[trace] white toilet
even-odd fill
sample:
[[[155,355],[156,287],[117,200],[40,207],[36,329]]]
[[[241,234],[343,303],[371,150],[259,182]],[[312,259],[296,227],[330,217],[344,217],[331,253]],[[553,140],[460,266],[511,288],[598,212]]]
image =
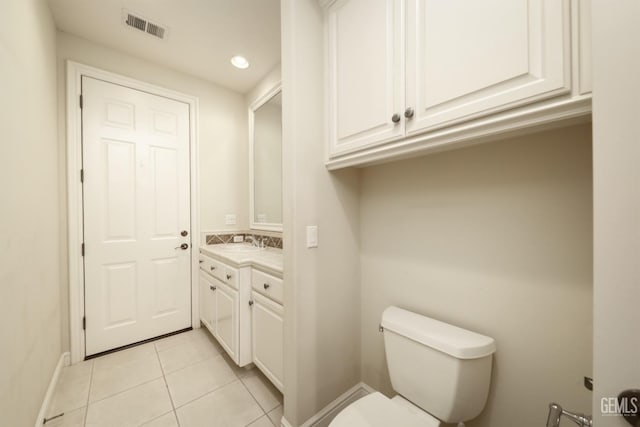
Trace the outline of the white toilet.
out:
[[[392,306],[383,311],[382,324],[388,368],[393,388],[399,394],[391,399],[378,392],[370,394],[351,404],[337,415],[329,427],[399,426],[406,427],[435,427],[445,423],[461,423],[477,417],[485,406],[489,391],[492,357],[496,348],[494,339]]]

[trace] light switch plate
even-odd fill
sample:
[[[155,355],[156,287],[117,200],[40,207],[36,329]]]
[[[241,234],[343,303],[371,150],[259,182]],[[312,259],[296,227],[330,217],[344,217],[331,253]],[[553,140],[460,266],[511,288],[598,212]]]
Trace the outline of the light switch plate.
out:
[[[225,217],[225,224],[228,225],[236,225],[236,215],[234,214],[226,214]]]
[[[306,231],[307,244],[307,248],[314,248],[318,247],[318,227],[316,226],[307,226]]]

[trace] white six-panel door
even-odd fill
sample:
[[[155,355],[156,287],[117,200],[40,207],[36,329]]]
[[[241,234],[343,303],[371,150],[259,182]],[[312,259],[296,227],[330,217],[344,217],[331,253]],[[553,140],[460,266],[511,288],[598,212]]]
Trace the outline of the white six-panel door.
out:
[[[185,250],[179,247],[190,242],[190,235],[182,236],[180,232],[190,233],[189,140],[189,106],[184,103],[83,76],[82,81],[83,105],[82,116],[83,134],[85,278],[86,354],[91,355],[189,327],[191,322],[190,247]]]
[[[570,17],[568,0],[409,0],[407,4],[406,105],[413,110],[413,117],[406,122],[406,133],[410,135],[569,92],[570,88]]]

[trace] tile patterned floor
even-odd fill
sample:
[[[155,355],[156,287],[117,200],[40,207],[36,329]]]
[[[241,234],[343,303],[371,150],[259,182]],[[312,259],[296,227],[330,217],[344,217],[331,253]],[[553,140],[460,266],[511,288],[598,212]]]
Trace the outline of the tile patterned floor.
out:
[[[158,427],[246,427],[279,427],[282,414],[282,396],[259,370],[239,368],[204,329],[197,329],[64,368],[49,410],[48,417],[64,412],[65,416],[48,422],[46,427],[120,427],[135,426]]]

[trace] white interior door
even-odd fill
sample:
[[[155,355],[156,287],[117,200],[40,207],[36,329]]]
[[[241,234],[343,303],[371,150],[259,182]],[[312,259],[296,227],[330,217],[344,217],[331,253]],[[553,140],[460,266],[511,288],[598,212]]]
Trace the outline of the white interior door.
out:
[[[83,107],[82,114],[83,135],[85,278],[86,356],[91,355],[182,329],[191,326],[189,153],[189,106],[184,103],[84,76],[82,80]]]

